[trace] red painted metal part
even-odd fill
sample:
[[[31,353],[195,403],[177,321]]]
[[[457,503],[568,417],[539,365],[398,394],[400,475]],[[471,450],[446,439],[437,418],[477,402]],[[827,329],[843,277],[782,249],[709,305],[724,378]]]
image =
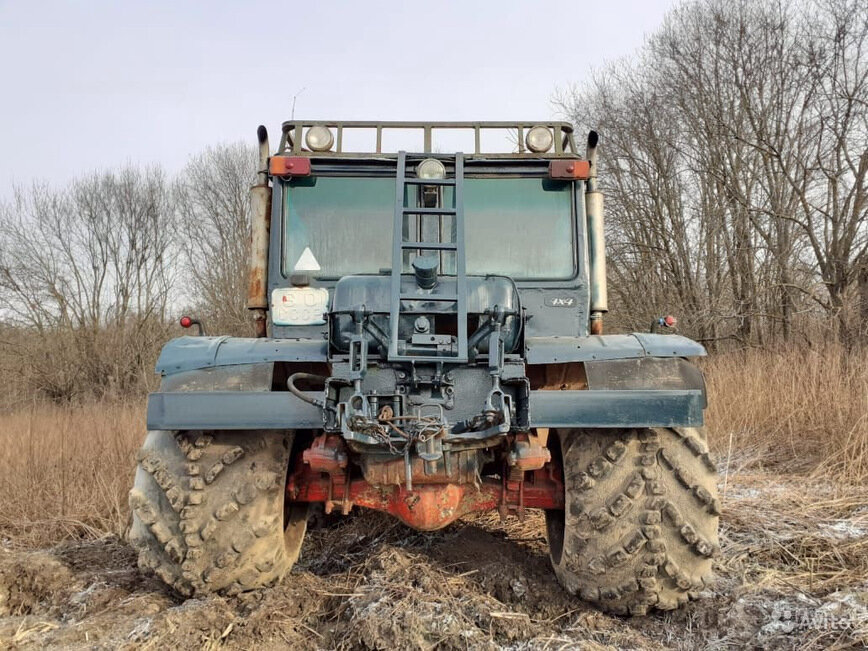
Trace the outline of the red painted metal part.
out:
[[[347,466],[348,461],[341,437],[336,435],[327,436],[323,435],[316,438],[311,446],[302,453],[302,461],[309,466],[311,470],[326,473],[337,474],[342,473]]]
[[[564,509],[564,495],[561,470],[551,462],[540,469],[521,473],[520,478],[515,480],[515,473],[504,472],[504,479],[486,478],[478,485],[467,483],[415,484],[409,492],[404,485],[373,485],[361,478],[350,478],[345,469],[326,462],[332,472],[325,472],[301,460],[289,477],[287,487],[288,499],[297,502],[323,502],[327,513],[337,506],[347,514],[353,505],[388,512],[418,530],[438,530],[469,512],[497,509],[503,517],[512,512],[522,518],[525,508]],[[339,443],[332,438],[318,437],[310,449],[318,451],[313,455],[306,452],[304,456],[312,460],[330,458],[324,450]]]
[[[584,180],[588,179],[590,175],[590,165],[589,161],[576,159],[574,160],[557,160],[550,162],[549,171],[550,178],[571,180],[575,179]]]
[[[309,176],[311,173],[311,162],[309,158],[299,157],[271,156],[269,164],[269,171],[274,176]]]

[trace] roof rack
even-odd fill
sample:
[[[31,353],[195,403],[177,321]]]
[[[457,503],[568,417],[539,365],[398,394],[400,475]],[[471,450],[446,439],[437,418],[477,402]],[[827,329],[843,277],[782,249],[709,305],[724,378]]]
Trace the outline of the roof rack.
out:
[[[397,158],[399,152],[384,150],[383,135],[400,131],[421,134],[423,146],[421,150],[414,153],[429,153],[435,156],[440,153],[433,149],[435,133],[444,131],[472,133],[473,141],[473,151],[463,151],[467,158],[532,158],[539,159],[562,158],[574,158],[579,155],[574,142],[572,125],[562,121],[519,122],[484,121],[480,122],[437,122],[365,121],[291,120],[283,123],[279,155],[309,155],[318,157],[371,158]],[[326,127],[334,131],[335,142],[328,151],[312,151],[304,147],[304,139],[309,129],[316,126]],[[553,146],[549,151],[541,153],[529,151],[525,142],[525,133],[533,127],[545,127],[551,130],[553,135]],[[366,135],[374,142],[373,150],[361,151],[348,150],[346,137],[351,131],[353,136]],[[500,132],[506,145],[498,150],[488,151],[483,145],[484,137],[494,132]],[[410,147],[400,147],[409,151]],[[506,151],[508,145],[512,148]]]

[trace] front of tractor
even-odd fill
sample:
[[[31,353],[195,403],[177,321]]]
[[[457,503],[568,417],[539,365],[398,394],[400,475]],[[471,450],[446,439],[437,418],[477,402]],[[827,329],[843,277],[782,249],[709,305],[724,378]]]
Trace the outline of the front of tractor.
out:
[[[148,400],[148,430],[130,500],[134,518],[130,539],[140,552],[140,563],[184,594],[252,589],[283,577],[299,554],[310,504],[322,504],[326,512],[348,513],[354,506],[387,511],[415,529],[436,530],[473,511],[496,509],[505,517],[544,508],[553,567],[564,587],[609,611],[635,614],[676,607],[707,582],[717,543],[716,475],[701,428],[706,397],[702,375],[686,358],[705,354],[701,346],[681,336],[652,334],[602,335],[602,316],[607,311],[602,196],[596,186],[596,134],[591,133],[585,158],[578,154],[571,125],[564,123],[285,122],[279,150],[272,156],[264,128],[260,128],[260,179],[251,192],[252,220],[249,305],[254,312],[258,338],[182,337],[166,344],[157,365],[163,384]],[[420,153],[388,152],[382,142],[394,131],[421,136]],[[467,135],[470,153],[436,153],[443,133]],[[517,151],[489,151],[490,133],[510,133]],[[370,151],[348,151],[347,141],[370,135]]]

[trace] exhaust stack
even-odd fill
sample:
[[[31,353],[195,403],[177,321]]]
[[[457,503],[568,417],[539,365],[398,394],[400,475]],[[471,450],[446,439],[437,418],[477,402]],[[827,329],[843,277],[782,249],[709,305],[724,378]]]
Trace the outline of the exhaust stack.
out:
[[[267,313],[268,308],[267,277],[271,206],[271,194],[268,177],[268,161],[270,153],[267,130],[261,124],[257,131],[259,146],[259,158],[257,178],[257,184],[250,189],[249,200],[251,219],[251,235],[248,276],[249,280],[247,306],[254,314],[255,337],[265,337],[267,333]]]
[[[608,312],[607,301],[606,266],[603,195],[597,188],[597,154],[598,134],[593,130],[589,132],[587,144],[587,159],[590,165],[589,177],[586,183],[585,203],[588,234],[590,289],[590,330],[593,335],[603,334],[603,314]]]

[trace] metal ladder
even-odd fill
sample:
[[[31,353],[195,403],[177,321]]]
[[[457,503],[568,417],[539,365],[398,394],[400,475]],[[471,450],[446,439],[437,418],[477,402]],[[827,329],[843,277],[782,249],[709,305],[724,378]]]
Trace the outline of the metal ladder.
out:
[[[396,183],[396,196],[393,237],[393,260],[391,272],[391,295],[389,361],[451,362],[463,363],[468,361],[467,304],[467,286],[464,247],[464,212],[463,201],[464,157],[462,153],[455,154],[453,179],[429,179],[407,178],[407,153],[402,151],[398,153]],[[424,354],[399,354],[398,349],[399,322],[402,315],[432,314],[423,310],[416,310],[403,307],[405,301],[421,301],[454,304],[457,317],[457,354],[428,355]],[[453,251],[455,256],[455,293],[423,293],[414,282],[412,292],[401,292],[404,251]],[[404,239],[403,227],[405,215],[453,215],[455,223],[455,238],[453,242],[423,242]],[[406,186],[454,186],[452,207],[426,208],[406,205]]]

